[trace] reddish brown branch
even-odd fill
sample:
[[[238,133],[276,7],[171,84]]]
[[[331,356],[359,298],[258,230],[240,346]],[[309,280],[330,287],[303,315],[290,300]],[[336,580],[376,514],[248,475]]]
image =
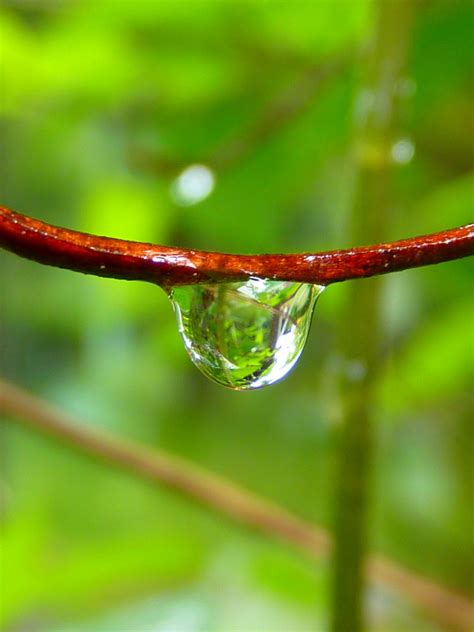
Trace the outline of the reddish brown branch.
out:
[[[282,280],[327,284],[352,279],[372,276],[461,258],[474,254],[474,224],[436,233],[384,244],[310,254],[283,254],[239,255],[181,249],[92,235],[53,226],[0,207],[0,246],[21,256],[45,264],[100,276],[121,279],[149,281],[162,286],[179,285],[212,281],[234,281],[256,276]]]
[[[331,548],[331,537],[325,529],[309,523],[276,504],[245,489],[188,461],[156,448],[152,450],[138,444],[122,440],[103,431],[93,430],[68,417],[42,400],[7,382],[0,380],[0,413],[12,422],[16,422],[35,432],[39,432],[81,453],[95,457],[108,465],[116,467],[134,476],[172,489],[179,493],[223,514],[238,522],[284,542],[288,542],[304,553],[317,558],[328,556]],[[369,558],[366,569],[371,581],[382,584],[399,592],[453,630],[466,630],[471,628],[474,620],[474,610],[468,598],[417,574],[380,555],[374,555]]]

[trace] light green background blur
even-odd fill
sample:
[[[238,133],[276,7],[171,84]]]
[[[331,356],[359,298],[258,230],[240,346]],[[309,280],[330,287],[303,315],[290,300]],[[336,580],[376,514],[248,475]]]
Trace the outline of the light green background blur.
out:
[[[313,251],[349,246],[347,227],[354,186],[352,146],[362,50],[373,29],[374,9],[369,1],[233,2],[98,0],[50,1],[4,1],[0,7],[1,203],[23,213],[74,229],[161,244],[239,252]],[[330,528],[334,497],[335,430],[344,393],[338,393],[340,323],[351,328],[351,314],[342,309],[346,285],[330,287],[318,303],[308,343],[298,366],[285,381],[257,392],[235,393],[210,383],[194,369],[184,351],[166,294],[151,285],[100,279],[45,267],[1,253],[2,372],[4,376],[62,407],[83,423],[177,453],[274,500],[311,521]],[[0,607],[5,630],[124,632],[295,631],[325,630],[328,618],[328,563],[313,564],[289,548],[246,530],[163,489],[154,488],[10,424],[2,430]],[[378,377],[376,405],[377,446],[369,546],[418,572],[465,592],[471,580],[472,446],[470,385],[472,381],[472,264],[466,260],[388,276],[384,286],[384,363]],[[473,194],[471,93],[473,20],[470,2],[430,0],[419,4],[413,29],[407,76],[401,84],[400,140],[407,151],[396,164],[388,240],[468,223]],[[372,631],[441,630],[445,628],[398,596],[376,586],[367,599]],[[214,175],[214,190],[200,202],[184,204],[181,173],[192,164],[204,164]]]

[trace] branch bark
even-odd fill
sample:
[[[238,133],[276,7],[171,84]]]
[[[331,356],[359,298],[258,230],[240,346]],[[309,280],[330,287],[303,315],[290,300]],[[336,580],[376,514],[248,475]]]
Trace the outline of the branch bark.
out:
[[[207,282],[244,280],[253,276],[282,280],[315,283],[326,285],[350,279],[368,277],[457,259],[474,254],[474,224],[409,239],[369,246],[316,253],[241,255],[182,249],[92,235],[54,226],[0,206],[0,246],[21,256],[44,264],[109,278],[148,281],[165,287]]]
[[[325,529],[311,524],[273,503],[252,493],[229,481],[183,459],[158,449],[151,450],[138,444],[123,440],[103,431],[92,430],[53,407],[39,398],[10,383],[0,380],[0,413],[7,419],[35,432],[40,433],[80,453],[97,458],[109,466],[116,467],[131,475],[158,485],[164,485],[247,526],[294,546],[305,554],[315,558],[327,557],[331,549],[331,538]],[[468,598],[417,574],[380,555],[372,555],[368,561],[366,570],[372,582],[379,583],[401,594],[451,630],[468,630],[474,620],[474,610]]]

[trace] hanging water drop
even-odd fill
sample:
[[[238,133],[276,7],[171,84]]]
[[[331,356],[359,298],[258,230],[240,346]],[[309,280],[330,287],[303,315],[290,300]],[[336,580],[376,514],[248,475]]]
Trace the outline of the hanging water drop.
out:
[[[275,281],[259,278],[251,278],[245,282],[201,284],[175,287],[169,292],[177,317],[179,330],[190,358],[200,371],[213,381],[236,390],[256,389],[273,383],[283,378],[296,363],[304,347],[311,321],[314,305],[325,286],[300,283]]]

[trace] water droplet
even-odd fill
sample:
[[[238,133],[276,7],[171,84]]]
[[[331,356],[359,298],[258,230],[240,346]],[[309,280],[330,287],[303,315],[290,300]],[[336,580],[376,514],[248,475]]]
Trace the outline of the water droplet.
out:
[[[176,203],[182,206],[190,206],[199,203],[211,194],[215,186],[215,176],[212,170],[205,165],[195,164],[187,167],[181,173],[173,182],[171,188],[171,194]]]
[[[415,154],[415,147],[412,141],[408,138],[402,138],[397,141],[392,145],[391,150],[391,156],[394,162],[398,164],[403,165],[408,164],[413,158]]]
[[[355,119],[357,123],[361,126],[367,121],[368,116],[373,109],[375,104],[375,94],[373,90],[365,89],[361,89],[357,95],[355,105]]]
[[[417,84],[415,80],[411,77],[407,76],[408,77],[403,77],[397,82],[396,87],[397,92],[400,97],[407,99],[413,97],[417,90]]]
[[[281,282],[258,278],[251,278],[246,282],[191,285],[175,287],[169,292],[177,317],[179,329],[189,356],[200,371],[213,381],[236,390],[256,389],[273,383],[283,378],[296,363],[304,347],[311,321],[314,305],[325,286],[288,282]]]

